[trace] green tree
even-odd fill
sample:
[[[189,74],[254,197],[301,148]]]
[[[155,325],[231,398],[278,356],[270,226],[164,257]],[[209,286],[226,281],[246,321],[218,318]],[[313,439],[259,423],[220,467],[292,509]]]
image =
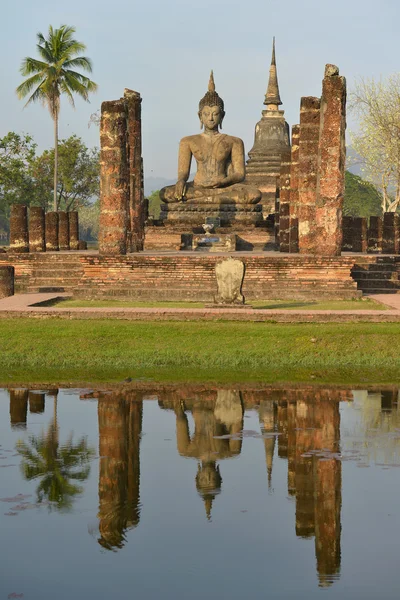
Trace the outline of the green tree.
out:
[[[343,210],[343,214],[347,216],[362,217],[378,216],[382,214],[382,194],[372,184],[347,170],[345,176],[345,193]]]
[[[78,136],[73,135],[67,139],[60,141],[58,151],[58,185],[56,210],[63,210],[68,211],[77,210],[87,205],[99,198],[100,173],[99,152],[97,148],[89,149]],[[55,160],[54,159],[54,149],[45,151],[35,159],[32,165],[32,174],[36,183],[35,194],[36,203],[41,204],[41,199],[48,199],[51,192]]]
[[[41,32],[37,34],[37,49],[41,60],[29,57],[24,58],[20,70],[21,74],[26,78],[18,87],[16,91],[19,98],[24,98],[29,95],[26,105],[38,101],[48,106],[54,125],[54,210],[57,210],[58,164],[58,127],[61,95],[65,94],[74,107],[74,93],[89,102],[89,93],[96,91],[98,85],[75,69],[80,68],[87,72],[92,72],[92,64],[89,58],[80,54],[86,50],[86,46],[74,38],[75,28],[64,24],[58,29],[54,29],[50,25],[47,40]]]
[[[7,135],[0,139],[0,219],[3,224],[8,223],[9,213],[11,204],[20,203],[29,204],[33,196],[34,182],[31,171],[31,167],[35,157],[36,145],[30,135],[20,135],[10,131]]]
[[[90,448],[85,437],[74,443],[72,434],[61,446],[59,442],[59,428],[57,420],[57,400],[54,399],[54,415],[47,432],[37,436],[31,434],[28,444],[20,439],[17,443],[16,450],[22,456],[21,467],[22,474],[28,481],[40,480],[36,490],[38,503],[48,500],[59,510],[67,510],[71,508],[73,498],[82,492],[82,487],[74,481],[84,482],[90,474],[90,467],[88,463],[94,455],[94,449]]]
[[[386,80],[362,79],[357,81],[350,96],[350,108],[358,118],[358,131],[351,134],[352,147],[361,159],[363,176],[381,192],[382,212],[395,212],[400,205],[400,74],[389,76]]]
[[[89,241],[98,239],[99,227],[100,205],[99,198],[94,203],[84,207],[80,210],[79,215],[80,239]]]
[[[152,192],[148,199],[149,204],[148,207],[149,216],[153,217],[153,219],[159,219],[161,210],[161,200],[159,194],[159,190],[157,190]]]

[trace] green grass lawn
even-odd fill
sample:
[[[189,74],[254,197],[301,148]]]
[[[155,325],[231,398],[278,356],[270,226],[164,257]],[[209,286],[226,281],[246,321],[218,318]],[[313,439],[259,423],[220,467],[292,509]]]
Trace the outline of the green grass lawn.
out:
[[[363,299],[351,300],[323,301],[319,302],[305,301],[263,300],[249,302],[248,305],[256,309],[278,309],[303,310],[386,310],[387,307],[369,298],[361,298]],[[109,308],[113,307],[128,308],[136,308],[140,307],[147,308],[204,308],[207,303],[197,302],[149,302],[114,300],[90,300],[72,299],[60,301],[57,305],[64,308],[73,307],[88,307]]]
[[[129,377],[133,379],[145,377],[160,381],[246,382],[270,383],[274,382],[366,383],[400,383],[400,323],[293,324],[218,322],[139,322],[103,320],[81,320],[77,321],[12,318],[0,320],[0,383],[34,382],[67,384],[117,382]]]

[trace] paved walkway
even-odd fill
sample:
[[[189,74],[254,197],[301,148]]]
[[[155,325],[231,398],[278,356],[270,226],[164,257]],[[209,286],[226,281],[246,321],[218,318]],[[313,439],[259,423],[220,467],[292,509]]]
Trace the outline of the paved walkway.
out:
[[[79,308],[68,308],[50,304],[61,298],[67,298],[69,294],[51,293],[34,293],[30,294],[18,294],[0,300],[0,318],[15,317],[81,319],[152,320],[156,321],[163,320],[183,321],[190,320],[219,320],[260,322],[265,321],[298,323],[307,322],[400,322],[400,295],[392,294],[373,295],[374,299],[387,306],[390,310],[321,310],[255,309],[250,307],[240,308],[129,308],[116,307],[102,308],[97,307]]]

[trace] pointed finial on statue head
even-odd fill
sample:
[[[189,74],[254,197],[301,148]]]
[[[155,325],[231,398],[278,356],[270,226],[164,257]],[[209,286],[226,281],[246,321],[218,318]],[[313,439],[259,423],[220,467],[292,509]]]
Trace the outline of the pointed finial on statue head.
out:
[[[208,87],[208,91],[211,92],[215,92],[215,84],[214,79],[213,70],[211,70],[209,82]]]

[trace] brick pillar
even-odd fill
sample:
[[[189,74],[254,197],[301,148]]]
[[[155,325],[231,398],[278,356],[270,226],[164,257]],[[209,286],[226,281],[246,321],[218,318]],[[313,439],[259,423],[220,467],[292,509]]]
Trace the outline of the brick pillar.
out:
[[[129,175],[129,198],[128,251],[135,252],[143,250],[144,244],[145,206],[143,184],[142,151],[141,112],[141,104],[142,100],[139,93],[125,88],[124,93],[127,121],[127,139]]]
[[[349,216],[343,216],[342,225],[342,251],[345,252],[353,251],[353,217]]]
[[[127,248],[127,232],[129,212],[129,175],[127,163],[127,126],[124,100],[103,102],[101,108],[101,116],[100,139],[101,146],[100,161],[100,204],[99,249],[100,254],[126,254]]]
[[[391,212],[385,212],[383,219],[383,230],[382,249],[382,253],[387,254],[398,254],[400,251],[400,217],[398,214]]]
[[[29,407],[30,413],[35,414],[40,414],[44,413],[45,407],[45,394],[40,392],[35,392],[31,391],[29,394]]]
[[[279,217],[279,251],[288,253],[290,250],[290,183],[291,161],[291,150],[289,149],[282,153],[280,176],[280,194]]]
[[[368,230],[367,235],[368,240],[367,247],[368,252],[382,252],[382,244],[383,222],[382,217],[375,216],[371,216],[369,222],[369,226]]]
[[[275,245],[277,250],[279,250],[280,238],[279,231],[280,233],[280,182],[278,177],[276,180],[275,202],[274,211],[274,231]]]
[[[291,165],[290,174],[290,235],[289,233],[290,240],[289,253],[299,253],[298,228],[298,219],[297,215],[298,199],[299,166],[299,145],[300,125],[293,125],[292,130]]]
[[[14,266],[0,266],[0,299],[14,295]]]
[[[298,181],[298,197],[296,213],[298,220],[298,241],[300,253],[308,253],[321,252],[321,248],[316,249],[314,241],[317,189],[318,154],[320,123],[320,99],[315,97],[304,97],[301,100],[300,115],[299,154]]]
[[[69,224],[68,213],[63,211],[59,211],[58,214],[59,221],[58,224],[59,250],[66,251],[70,249],[69,240]]]
[[[363,217],[354,217],[353,220],[352,250],[354,252],[364,253],[367,252],[367,219]]]
[[[68,213],[69,227],[69,246],[71,250],[78,250],[79,246],[79,219],[77,211],[72,211]]]
[[[10,245],[9,247],[11,252],[20,253],[24,253],[29,252],[29,240],[28,229],[27,206],[19,204],[15,204],[11,206],[10,221]]]
[[[59,216],[57,212],[48,212],[45,216],[45,227],[46,251],[59,251]]]
[[[44,209],[41,207],[31,207],[29,211],[29,252],[45,252],[46,248],[45,243],[45,220]]]

